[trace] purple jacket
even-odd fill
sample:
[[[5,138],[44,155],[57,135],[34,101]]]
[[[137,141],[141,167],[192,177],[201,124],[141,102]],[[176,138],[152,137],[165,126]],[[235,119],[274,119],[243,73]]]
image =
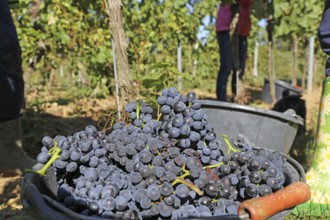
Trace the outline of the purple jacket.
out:
[[[24,83],[22,73],[21,50],[17,34],[10,12],[8,5],[6,0],[0,0],[0,122],[16,118],[20,116],[20,112],[24,102]]]
[[[219,8],[216,20],[216,32],[223,31],[229,31],[230,27],[231,19],[231,8],[230,4],[226,4],[224,5],[220,5]]]

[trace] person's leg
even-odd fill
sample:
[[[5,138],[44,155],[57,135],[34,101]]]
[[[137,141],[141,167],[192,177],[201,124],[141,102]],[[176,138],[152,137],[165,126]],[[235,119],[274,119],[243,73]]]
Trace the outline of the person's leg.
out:
[[[37,163],[27,156],[24,152],[22,148],[22,135],[21,118],[14,119],[0,123],[1,132],[0,133],[0,171],[7,172],[12,172],[16,173],[21,174],[23,173],[24,169],[30,169]]]
[[[233,72],[231,82],[231,89],[233,97],[235,97],[237,92],[236,90],[237,84],[237,79],[236,81],[237,77],[237,70],[234,66],[233,68]]]
[[[231,79],[231,85],[232,97],[233,99],[236,95],[237,91],[236,92],[237,86],[237,72],[240,68],[239,59],[239,35],[236,29],[235,31],[231,37],[231,44],[232,54],[231,52],[232,60],[232,65],[233,73]]]
[[[220,101],[226,101],[226,88],[228,77],[232,68],[231,49],[230,41],[229,32],[217,32],[217,38],[219,47],[220,61],[220,66],[218,74],[217,81],[216,89],[217,99]]]
[[[239,39],[239,59],[240,71],[239,78],[241,81],[245,72],[245,67],[246,63],[247,53],[248,44],[247,37],[245,36],[241,36],[240,34]]]

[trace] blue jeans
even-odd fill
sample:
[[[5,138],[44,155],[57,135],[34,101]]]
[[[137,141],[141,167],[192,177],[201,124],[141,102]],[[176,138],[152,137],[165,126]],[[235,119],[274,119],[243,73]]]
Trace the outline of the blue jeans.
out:
[[[226,88],[228,77],[232,69],[232,61],[231,48],[229,32],[227,31],[220,31],[222,32],[217,32],[217,39],[219,47],[220,59],[220,67],[218,73],[216,88],[216,92],[217,98],[220,101],[226,101]]]

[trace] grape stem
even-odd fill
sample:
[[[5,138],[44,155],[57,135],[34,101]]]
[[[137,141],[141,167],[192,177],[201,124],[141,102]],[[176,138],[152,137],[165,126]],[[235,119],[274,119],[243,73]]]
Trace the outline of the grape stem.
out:
[[[185,180],[183,178],[177,177],[173,183],[171,184],[174,185],[178,183],[181,183],[186,185],[187,186],[192,190],[196,192],[200,197],[201,195],[202,197],[203,193],[197,186],[192,183]]]
[[[215,168],[219,167],[225,163],[221,162],[216,164],[205,166],[204,165],[203,170],[210,168],[213,169],[211,168]]]
[[[140,119],[140,109],[141,105],[140,107],[140,102],[138,98],[136,101],[136,109],[137,119]]]
[[[157,122],[159,122],[162,115],[162,113],[160,111],[160,106],[161,105],[157,104],[157,113],[158,117],[157,118]]]
[[[240,150],[239,149],[235,149],[231,144],[227,135],[223,134],[220,136],[222,136],[228,147],[228,150],[227,154],[230,154],[231,150],[233,152],[239,152]]]
[[[190,171],[185,168],[185,164],[183,164],[182,168],[183,174],[179,177],[177,178],[182,178],[183,179],[188,176],[190,176]]]
[[[211,203],[212,201],[212,203],[216,203],[220,200],[218,199],[212,199]]]
[[[185,180],[184,179],[185,177],[190,176],[190,171],[185,168],[185,164],[184,163],[182,168],[183,174],[175,179],[172,183],[173,186],[179,183],[185,184],[187,186],[194,191],[199,195],[202,196],[203,194],[203,193],[197,186],[192,183]]]
[[[48,154],[53,156],[48,160],[48,162],[39,170],[35,170],[27,169],[26,168],[25,173],[33,173],[38,174],[42,176],[44,176],[46,173],[48,169],[56,160],[60,158],[61,147],[60,149],[56,141],[54,147],[49,150]]]

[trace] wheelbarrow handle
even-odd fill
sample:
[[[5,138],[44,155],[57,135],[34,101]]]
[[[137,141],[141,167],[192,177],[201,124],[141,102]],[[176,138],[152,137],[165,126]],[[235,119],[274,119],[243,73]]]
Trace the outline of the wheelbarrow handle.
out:
[[[306,202],[310,199],[311,195],[311,191],[309,185],[303,182],[295,182],[276,192],[265,196],[244,201],[240,205],[238,212],[240,216],[245,214],[249,214],[251,220],[264,220],[269,218],[275,214],[279,212],[284,210]]]

